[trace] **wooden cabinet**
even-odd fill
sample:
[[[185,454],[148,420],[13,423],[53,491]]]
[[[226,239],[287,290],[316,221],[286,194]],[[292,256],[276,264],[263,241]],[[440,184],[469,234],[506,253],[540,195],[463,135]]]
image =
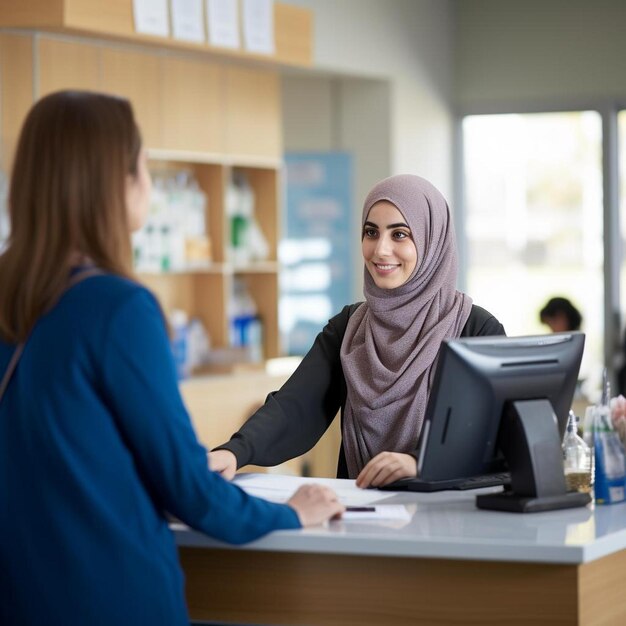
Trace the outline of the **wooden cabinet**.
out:
[[[161,80],[161,66],[160,59],[156,55],[117,48],[101,47],[101,89],[106,92],[116,94],[127,98],[132,102],[136,118],[140,126],[144,142],[148,146],[157,146],[162,145],[162,135],[163,115],[160,90]]]
[[[171,272],[142,273],[139,278],[156,293],[166,313],[177,307],[202,320],[216,349],[229,344],[228,307],[235,279],[241,279],[254,300],[263,323],[264,357],[279,356],[278,305],[279,282],[278,259],[282,146],[280,80],[276,64],[309,66],[312,61],[312,16],[310,10],[274,2],[276,53],[270,57],[168,39],[134,34],[131,0],[0,0],[0,26],[11,30],[0,31],[0,167],[9,172],[19,131],[31,104],[47,93],[66,88],[95,90],[125,96],[132,104],[154,169],[189,169],[208,198],[205,218],[211,243],[211,262],[200,268]],[[283,379],[257,372],[233,377],[195,377],[180,386],[199,435],[208,447],[226,439]],[[264,262],[236,263],[229,256],[230,225],[226,210],[227,185],[233,174],[245,174],[256,199],[255,216],[270,250]],[[337,422],[305,461],[317,475],[334,476],[339,438]],[[301,460],[294,460],[293,469],[299,473]],[[254,59],[254,67],[242,64],[247,59]]]
[[[216,446],[228,441],[230,437],[263,402],[267,394],[279,388],[288,378],[288,374],[272,375],[263,372],[247,372],[232,376],[216,376],[190,379],[181,383],[181,393],[192,418],[199,440],[208,448]],[[304,472],[312,476],[332,478],[336,477],[337,463],[341,439],[339,415],[338,415],[314,449],[301,456],[286,462],[277,468],[282,473],[300,474]],[[245,466],[241,471],[265,471],[265,467]]]
[[[160,98],[163,119],[162,132],[162,147],[167,150],[183,150],[209,153],[224,154],[224,116],[225,100],[223,90],[223,68],[215,64],[196,60],[176,57],[162,58]]]
[[[152,272],[140,274],[140,279],[158,295],[165,310],[182,309],[201,320],[208,331],[214,348],[226,348],[229,343],[228,305],[233,289],[233,281],[240,278],[256,304],[263,327],[263,352],[265,359],[280,355],[280,340],[278,328],[278,316],[279,268],[277,260],[278,231],[278,190],[280,171],[278,166],[240,166],[210,163],[193,163],[168,159],[169,151],[152,151],[153,157],[163,157],[150,159],[153,170],[190,170],[208,198],[205,219],[211,243],[211,263],[202,268],[168,273]],[[228,247],[230,228],[225,205],[227,185],[234,172],[244,172],[255,196],[255,216],[269,247],[268,261],[239,264],[229,258]]]
[[[275,50],[274,54],[267,56],[249,52],[244,49],[219,48],[206,43],[190,43],[173,38],[139,34],[134,31],[133,0],[0,0],[0,26],[11,28],[29,28],[48,30],[87,37],[105,37],[119,41],[138,43],[165,48],[215,54],[232,58],[253,59],[262,63],[279,63],[297,66],[308,66],[312,64],[313,50],[313,26],[312,13],[308,8],[273,2]]]
[[[81,89],[96,91],[101,88],[100,73],[100,52],[98,48],[88,44],[65,41],[41,36],[36,42],[36,51],[39,71],[38,76],[38,93],[39,97],[60,89]]]
[[[177,307],[202,321],[215,348],[226,348],[229,342],[229,301],[235,279],[241,278],[255,302],[263,325],[263,352],[267,359],[280,354],[278,326],[278,287],[279,195],[282,143],[280,115],[280,83],[276,73],[265,69],[234,68],[195,56],[80,40],[42,33],[18,36],[2,32],[0,36],[1,70],[3,165],[8,171],[19,125],[33,100],[59,89],[84,89],[118,94],[130,99],[151,158],[151,167],[158,170],[189,170],[207,197],[205,220],[211,245],[211,262],[193,269],[162,273],[142,273],[140,277],[158,296],[166,313]],[[267,261],[237,265],[227,256],[230,233],[225,201],[229,179],[235,174],[244,174],[254,192],[255,216],[270,249]]]
[[[0,31],[0,97],[1,167],[9,172],[19,130],[31,102],[55,90],[71,88],[102,91],[130,98],[154,167],[190,168],[208,199],[206,214],[212,253],[211,263],[197,270],[144,274],[140,277],[156,292],[166,311],[180,307],[203,321],[216,348],[228,346],[228,303],[234,280],[241,278],[255,301],[264,326],[264,356],[273,357],[280,353],[278,326],[278,285],[279,197],[282,151],[280,80],[276,64],[306,66],[312,63],[312,11],[276,1],[273,5],[274,17],[275,53],[266,55],[182,41],[172,38],[141,35],[134,31],[132,0],[0,0],[0,27],[13,30]],[[256,197],[256,218],[270,250],[267,261],[236,266],[228,256],[229,225],[225,200],[229,177],[243,171]],[[255,66],[243,64],[250,59]]]
[[[232,155],[267,156],[280,159],[282,153],[282,130],[279,79],[275,73],[249,69],[228,67],[226,71],[226,100],[225,121],[226,151]]]

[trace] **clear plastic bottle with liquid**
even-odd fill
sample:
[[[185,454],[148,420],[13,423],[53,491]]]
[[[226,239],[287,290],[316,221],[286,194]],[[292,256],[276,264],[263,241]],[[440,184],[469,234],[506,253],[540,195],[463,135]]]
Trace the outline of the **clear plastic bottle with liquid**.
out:
[[[619,436],[613,428],[610,411],[610,387],[605,369],[602,400],[599,406],[595,407],[593,426],[594,456],[595,460],[594,495],[596,504],[610,504],[624,501],[626,496],[625,486],[626,476],[626,460]]]
[[[577,434],[576,417],[572,410],[569,414],[566,432],[562,444],[565,478],[568,491],[576,491],[588,493],[591,491],[591,467],[592,453],[590,448],[581,437]]]

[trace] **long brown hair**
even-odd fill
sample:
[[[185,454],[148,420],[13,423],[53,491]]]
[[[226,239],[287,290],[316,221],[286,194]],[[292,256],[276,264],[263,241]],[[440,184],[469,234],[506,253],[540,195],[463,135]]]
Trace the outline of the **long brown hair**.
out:
[[[101,269],[122,276],[132,276],[132,256],[126,202],[127,175],[136,175],[141,138],[128,100],[102,94],[78,91],[60,91],[42,98],[31,109],[21,130],[11,176],[8,202],[11,227],[6,250],[0,257],[0,337],[11,342],[23,341],[39,316],[58,298],[68,280],[68,272],[78,256],[86,256]]]

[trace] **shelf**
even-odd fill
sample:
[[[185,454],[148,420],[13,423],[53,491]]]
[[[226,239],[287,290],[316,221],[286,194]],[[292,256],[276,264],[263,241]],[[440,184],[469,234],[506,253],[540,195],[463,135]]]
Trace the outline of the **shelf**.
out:
[[[219,274],[228,275],[251,274],[274,274],[279,272],[280,264],[274,261],[265,261],[263,262],[253,262],[246,264],[234,264],[227,262],[221,263],[217,262],[199,266],[192,266],[164,271],[143,269],[136,272],[138,276],[157,276],[164,277],[169,276],[173,277],[179,275],[181,276],[193,274]]]
[[[234,50],[212,46],[206,43],[193,43],[177,40],[172,37],[163,37],[138,34],[134,31],[132,0],[24,0],[0,0],[0,27],[32,29],[92,37],[103,37],[120,41],[138,43],[164,49],[188,51],[232,59],[240,59],[268,64],[308,67],[313,63],[313,13],[306,8],[274,2],[274,22],[275,52],[272,56],[251,53],[242,48]]]
[[[213,153],[179,150],[149,149],[148,152],[149,159],[153,161],[162,161],[226,166],[227,167],[246,167],[260,169],[280,169],[283,165],[282,159],[271,157],[264,157],[252,155],[227,155],[219,153]]]
[[[63,89],[87,89],[116,94],[130,99],[143,136],[153,170],[190,171],[206,196],[205,224],[210,243],[210,261],[163,271],[145,269],[137,272],[140,281],[155,293],[166,315],[177,308],[202,321],[215,348],[228,348],[230,342],[229,323],[230,301],[236,279],[242,281],[254,301],[263,324],[263,346],[265,358],[280,356],[278,318],[280,214],[283,141],[281,121],[280,75],[269,66],[244,67],[244,63],[219,63],[208,55],[178,53],[175,46],[161,42],[161,49],[146,46],[134,35],[122,38],[126,43],[112,43],[102,38],[78,36],[72,29],[82,20],[77,13],[101,14],[104,25],[114,12],[130,11],[128,28],[132,28],[131,0],[62,0],[10,2],[0,0],[0,140],[0,166],[9,171],[19,128],[33,101],[52,91]],[[229,251],[232,232],[227,205],[230,179],[244,173],[255,196],[255,219],[269,247],[267,262],[234,263]],[[40,31],[7,32],[1,25],[36,28]]]
[[[137,275],[142,276],[170,276],[196,274],[221,274],[225,273],[225,264],[221,263],[208,263],[210,264],[196,266],[192,266],[167,270],[168,271],[142,269],[136,271]]]
[[[257,262],[246,264],[227,264],[227,270],[235,274],[270,274],[277,273],[281,267],[278,262],[270,261],[265,261],[263,262]]]

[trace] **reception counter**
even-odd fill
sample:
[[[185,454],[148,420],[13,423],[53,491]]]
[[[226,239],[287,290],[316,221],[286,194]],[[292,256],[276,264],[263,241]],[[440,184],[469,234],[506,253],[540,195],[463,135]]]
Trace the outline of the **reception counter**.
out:
[[[313,529],[277,532],[244,547],[230,547],[181,526],[174,527],[187,582],[187,598],[191,617],[228,623],[279,624],[626,624],[626,505],[583,508],[525,515],[477,510],[473,499],[478,491],[425,494],[395,493],[357,490],[352,481],[316,480],[333,486],[346,503],[362,504],[365,498],[380,505],[400,504],[407,508],[407,519],[339,520]],[[255,494],[255,475],[243,475],[241,485]]]

